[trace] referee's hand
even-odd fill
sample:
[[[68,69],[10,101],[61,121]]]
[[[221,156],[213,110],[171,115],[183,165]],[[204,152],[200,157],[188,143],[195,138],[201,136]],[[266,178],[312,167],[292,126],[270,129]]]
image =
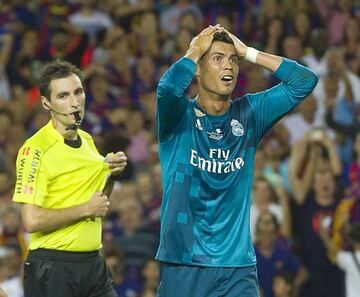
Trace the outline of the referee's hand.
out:
[[[105,216],[109,209],[110,203],[107,196],[102,194],[102,192],[95,192],[90,198],[88,202],[86,202],[86,210],[87,216],[92,217],[101,217]]]
[[[110,155],[106,158],[106,162],[107,162],[112,172],[110,173],[113,175],[117,175],[121,173],[125,168],[127,164],[127,158],[125,154],[122,152],[120,151],[116,153],[111,155]]]

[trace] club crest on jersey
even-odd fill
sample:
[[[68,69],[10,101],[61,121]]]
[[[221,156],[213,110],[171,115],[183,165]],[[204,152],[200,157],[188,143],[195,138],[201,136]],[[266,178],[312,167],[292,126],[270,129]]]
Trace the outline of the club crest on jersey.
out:
[[[232,131],[233,135],[238,136],[243,136],[244,134],[244,129],[243,125],[236,120],[234,119],[232,119],[230,125],[231,123],[232,129]]]
[[[209,138],[217,140],[221,140],[219,139],[223,138],[224,134],[223,130],[222,132],[221,129],[216,129],[216,131],[211,132],[207,132]]]

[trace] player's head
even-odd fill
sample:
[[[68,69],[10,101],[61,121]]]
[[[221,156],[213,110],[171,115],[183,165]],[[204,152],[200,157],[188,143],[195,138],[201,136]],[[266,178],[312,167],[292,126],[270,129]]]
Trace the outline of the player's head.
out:
[[[68,62],[59,60],[54,61],[45,65],[40,74],[38,81],[43,107],[51,112],[52,118],[54,120],[58,123],[68,128],[76,122],[76,118],[73,113],[78,111],[81,118],[83,119],[85,102],[85,95],[83,85],[83,74],[76,66]]]
[[[199,92],[212,93],[222,100],[228,100],[230,97],[236,83],[239,70],[239,59],[232,38],[224,31],[220,32],[215,32],[213,36],[213,41],[210,48],[199,61],[196,75],[198,82]]]

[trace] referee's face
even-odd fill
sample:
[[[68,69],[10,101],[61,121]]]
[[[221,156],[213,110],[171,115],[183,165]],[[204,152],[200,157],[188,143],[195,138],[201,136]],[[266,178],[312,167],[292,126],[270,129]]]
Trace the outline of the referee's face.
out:
[[[198,71],[197,70],[198,85],[199,89],[203,89],[205,92],[214,94],[224,101],[230,99],[231,94],[235,87],[239,70],[239,60],[234,45],[222,42],[215,41],[208,52],[204,55],[199,64]]]
[[[76,120],[73,113],[78,111],[82,120],[84,116],[85,98],[85,94],[82,83],[78,76],[72,73],[70,76],[62,78],[55,79],[51,81],[50,86],[50,105],[52,118],[56,123],[61,125],[65,127],[75,124]]]

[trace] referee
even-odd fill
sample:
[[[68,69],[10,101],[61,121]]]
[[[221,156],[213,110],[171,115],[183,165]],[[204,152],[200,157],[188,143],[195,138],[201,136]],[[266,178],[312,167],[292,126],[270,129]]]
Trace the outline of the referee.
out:
[[[44,66],[39,78],[39,87],[43,107],[51,112],[51,120],[35,134],[27,140],[19,150],[16,165],[17,178],[14,192],[13,201],[21,203],[24,226],[30,233],[29,255],[24,264],[24,285],[25,297],[111,297],[117,295],[113,289],[111,274],[99,252],[101,246],[101,217],[105,216],[109,208],[109,201],[104,189],[107,179],[122,172],[126,165],[126,156],[121,152],[109,155],[105,158],[99,154],[91,136],[78,128],[84,116],[85,97],[82,72],[72,64],[64,61],[57,60]]]

